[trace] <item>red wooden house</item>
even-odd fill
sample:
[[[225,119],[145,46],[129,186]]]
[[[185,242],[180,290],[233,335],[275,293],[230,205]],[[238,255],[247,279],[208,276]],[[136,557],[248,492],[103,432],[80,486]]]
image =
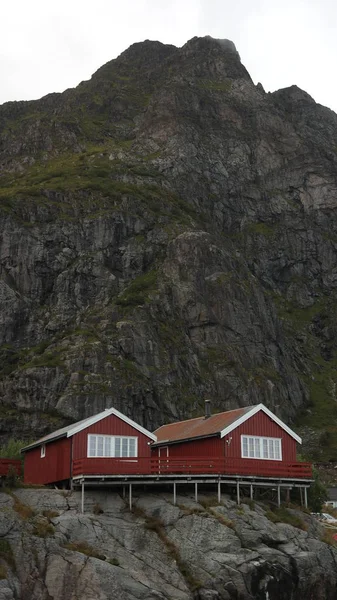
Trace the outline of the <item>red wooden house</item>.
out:
[[[112,407],[98,414],[58,430],[21,449],[25,455],[24,472],[24,482],[34,484],[67,483],[75,476],[81,474],[89,475],[137,472],[148,472],[151,452],[150,445],[157,437]]]
[[[160,472],[207,473],[211,472],[247,476],[295,478],[311,478],[311,467],[308,463],[296,462],[296,443],[301,443],[301,438],[267,408],[262,404],[247,407],[211,415],[207,402],[205,416],[165,425],[154,431],[158,441],[152,444],[152,457],[157,459]]]

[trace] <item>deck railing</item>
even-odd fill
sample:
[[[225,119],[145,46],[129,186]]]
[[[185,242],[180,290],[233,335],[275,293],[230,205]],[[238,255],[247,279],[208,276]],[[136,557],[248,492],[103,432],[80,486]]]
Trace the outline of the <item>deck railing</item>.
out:
[[[16,459],[0,458],[0,478],[1,476],[5,476],[9,473],[8,472],[11,467],[15,470],[17,475],[19,476],[21,475],[22,467],[21,461]]]
[[[214,458],[204,457],[198,458],[192,457],[170,458],[147,458],[137,457],[139,458],[86,458],[73,460],[73,476],[88,475],[106,475],[174,475],[185,474],[190,476],[204,474],[250,476],[281,478],[301,478],[312,479],[312,464],[302,462],[290,462],[233,458]]]

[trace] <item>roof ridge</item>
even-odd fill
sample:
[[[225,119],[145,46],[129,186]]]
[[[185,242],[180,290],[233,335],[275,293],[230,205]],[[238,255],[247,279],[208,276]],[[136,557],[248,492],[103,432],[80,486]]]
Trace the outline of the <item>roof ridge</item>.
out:
[[[170,423],[166,423],[162,425],[155,430],[156,431],[165,427],[171,427],[177,424],[179,424],[197,420],[200,419],[205,419],[205,415],[177,421]],[[252,405],[245,407],[241,407],[234,409],[227,410],[216,413],[211,414],[207,419],[208,420],[212,418],[226,413],[235,412],[239,410],[244,410],[249,409],[249,410],[253,408],[258,405]]]

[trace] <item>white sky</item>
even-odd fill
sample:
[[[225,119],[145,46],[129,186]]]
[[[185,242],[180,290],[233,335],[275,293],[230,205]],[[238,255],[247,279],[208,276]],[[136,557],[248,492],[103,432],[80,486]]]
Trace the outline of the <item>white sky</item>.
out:
[[[195,36],[209,35],[233,40],[244,64],[255,82],[261,81],[267,92],[295,84],[309,93],[317,101],[337,111],[337,86],[335,72],[337,61],[337,0],[54,0],[2,0],[0,28],[0,71],[1,77],[0,104],[8,100],[34,99],[51,92],[62,91],[88,78],[103,64],[114,58],[134,42],[150,39],[181,46],[189,39]]]

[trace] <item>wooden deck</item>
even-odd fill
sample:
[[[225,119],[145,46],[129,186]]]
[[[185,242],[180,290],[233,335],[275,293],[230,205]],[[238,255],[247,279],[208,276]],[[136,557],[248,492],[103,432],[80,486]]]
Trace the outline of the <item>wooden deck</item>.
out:
[[[168,476],[182,475],[191,476],[209,475],[220,476],[232,475],[236,476],[261,477],[285,479],[312,479],[312,467],[311,463],[297,462],[288,463],[281,461],[274,461],[247,459],[208,458],[210,457],[197,458],[193,457],[189,458],[140,458],[113,458],[109,459],[91,458],[78,459],[73,461],[73,477],[88,476],[127,476],[131,475]]]

